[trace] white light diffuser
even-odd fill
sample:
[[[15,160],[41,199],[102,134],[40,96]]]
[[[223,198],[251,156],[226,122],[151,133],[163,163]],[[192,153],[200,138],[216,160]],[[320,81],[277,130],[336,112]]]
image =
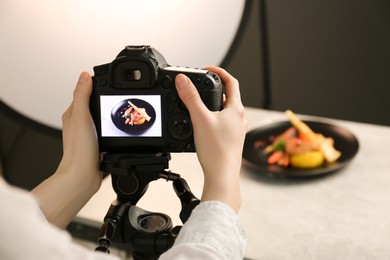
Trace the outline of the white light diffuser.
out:
[[[20,113],[47,126],[61,129],[61,116],[70,103],[74,86],[80,72],[86,70],[92,74],[93,66],[110,62],[127,45],[150,45],[161,52],[169,64],[201,68],[207,65],[219,65],[229,49],[238,29],[246,2],[242,0],[89,0],[34,0],[2,0],[0,4],[0,100]]]

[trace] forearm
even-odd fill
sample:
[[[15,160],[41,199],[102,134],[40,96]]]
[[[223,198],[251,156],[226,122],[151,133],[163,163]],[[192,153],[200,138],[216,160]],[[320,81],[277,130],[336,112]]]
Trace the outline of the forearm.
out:
[[[225,149],[222,145],[218,152],[211,153],[206,153],[207,149],[201,154],[198,153],[198,157],[204,173],[204,183],[201,201],[212,201],[214,200],[223,202],[229,206],[237,213],[240,209],[241,203],[240,175],[241,165],[241,159],[242,149]]]
[[[89,109],[89,100],[92,90],[92,79],[88,72],[83,72],[80,76],[73,94],[73,99],[71,104],[62,116],[63,126],[63,156],[56,173],[39,185],[31,192],[48,221],[59,227],[64,228],[73,218],[96,192],[100,187],[102,178],[99,168],[100,158],[96,132],[93,121]]]
[[[201,201],[219,201],[224,203],[231,207],[236,213],[239,211],[241,204],[241,192],[240,188],[239,175],[235,174],[230,177],[226,177],[226,175],[216,173],[212,175],[206,175],[204,182],[203,192],[202,194]]]
[[[49,178],[36,187],[31,193],[36,199],[41,210],[49,222],[61,228],[65,228],[81,209],[97,191],[100,187],[100,183],[96,183],[96,179],[92,179],[89,181],[85,178],[80,178],[74,177],[76,174],[65,173],[57,171],[54,175]]]

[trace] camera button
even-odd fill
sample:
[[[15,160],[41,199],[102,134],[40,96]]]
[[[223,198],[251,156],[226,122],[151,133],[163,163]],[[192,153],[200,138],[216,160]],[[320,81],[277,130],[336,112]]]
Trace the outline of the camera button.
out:
[[[101,79],[100,82],[101,87],[102,86],[106,86],[107,84],[107,80],[105,79]]]
[[[220,79],[219,78],[216,74],[213,73],[211,74],[215,81],[218,82],[219,82]]]
[[[188,128],[187,129],[188,124],[189,123],[185,120],[181,121],[178,121],[174,122],[174,129],[178,134],[182,134],[186,133]]]
[[[212,85],[212,81],[210,79],[206,79],[204,82],[205,85],[209,87],[210,86]]]
[[[196,78],[196,83],[201,83],[202,81],[202,77],[198,76]]]
[[[172,103],[177,103],[179,99],[178,95],[176,93],[172,92],[168,94],[167,97],[167,102]]]
[[[161,81],[162,87],[168,89],[172,87],[173,80],[172,79],[169,75],[165,75],[165,76]]]
[[[177,140],[182,141],[187,140],[192,136],[193,132],[192,127],[189,116],[183,114],[179,114],[171,118],[168,123],[168,129],[170,134]]]
[[[188,151],[194,151],[195,150],[195,146],[194,143],[187,143],[185,149]]]

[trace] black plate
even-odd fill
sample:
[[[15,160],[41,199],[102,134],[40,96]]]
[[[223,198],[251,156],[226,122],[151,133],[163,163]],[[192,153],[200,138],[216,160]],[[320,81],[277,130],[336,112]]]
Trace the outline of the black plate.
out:
[[[352,133],[345,129],[331,124],[313,121],[304,121],[314,132],[323,134],[324,136],[333,138],[334,142],[334,147],[341,152],[341,156],[336,162],[329,164],[324,163],[322,166],[312,169],[302,169],[290,167],[283,167],[276,165],[268,165],[267,160],[268,156],[263,153],[263,148],[257,148],[256,143],[261,140],[265,145],[271,143],[271,137],[279,135],[293,125],[288,121],[283,121],[255,129],[247,133],[244,145],[243,158],[243,164],[262,173],[287,177],[305,177],[316,176],[331,173],[342,168],[351,161],[356,154],[359,148],[359,144],[357,139]]]
[[[114,124],[117,128],[127,133],[136,135],[141,134],[150,128],[154,123],[156,119],[156,114],[155,110],[152,105],[144,100],[138,99],[125,99],[115,105],[111,112],[111,117]],[[139,108],[144,108],[146,112],[151,118],[149,121],[145,121],[142,125],[133,125],[125,124],[125,120],[123,116],[126,110],[128,109],[129,105],[128,101],[132,102],[136,106]]]

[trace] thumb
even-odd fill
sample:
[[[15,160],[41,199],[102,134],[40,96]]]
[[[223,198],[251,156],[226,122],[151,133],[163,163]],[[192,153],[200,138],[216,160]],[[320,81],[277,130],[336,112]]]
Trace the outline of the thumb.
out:
[[[189,111],[191,116],[195,116],[195,114],[203,113],[203,112],[207,110],[207,108],[202,101],[198,91],[189,78],[183,74],[178,74],[175,79],[176,88],[180,98]]]
[[[63,123],[63,127],[66,127],[66,123],[71,117],[74,113],[84,116],[90,116],[89,107],[89,102],[90,96],[92,92],[92,78],[88,72],[84,72],[80,74],[77,84],[73,92],[73,99],[70,105],[63,115],[62,119]],[[79,118],[81,117],[76,117]]]
[[[73,92],[73,101],[72,103],[73,109],[79,110],[80,109],[87,111],[89,111],[89,104],[90,96],[92,92],[92,79],[89,73],[87,72],[83,72],[82,74],[81,72],[79,79]]]
[[[90,74],[87,72],[82,72],[79,77],[79,79],[77,83],[73,93],[74,99],[80,99],[89,100],[92,90],[92,80]]]

